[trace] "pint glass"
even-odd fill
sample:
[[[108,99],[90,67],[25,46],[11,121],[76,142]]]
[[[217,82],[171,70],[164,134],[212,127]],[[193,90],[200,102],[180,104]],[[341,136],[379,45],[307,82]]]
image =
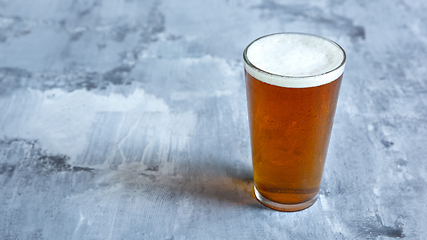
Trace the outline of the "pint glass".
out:
[[[254,194],[258,201],[270,208],[281,211],[298,211],[309,207],[317,200],[330,138],[346,57],[344,50],[336,43],[328,39],[318,36],[300,33],[279,33],[258,38],[247,46],[243,53],[251,142],[254,182]]]

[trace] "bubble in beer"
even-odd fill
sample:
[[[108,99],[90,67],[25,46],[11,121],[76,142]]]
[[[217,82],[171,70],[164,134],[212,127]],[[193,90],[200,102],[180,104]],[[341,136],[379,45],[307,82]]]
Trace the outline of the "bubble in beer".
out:
[[[245,51],[245,68],[248,73],[261,81],[274,85],[285,87],[301,88],[318,86],[329,83],[342,75],[344,68],[345,54],[339,45],[332,41],[321,37],[307,34],[293,33],[280,33],[266,36],[255,41],[249,45]]]

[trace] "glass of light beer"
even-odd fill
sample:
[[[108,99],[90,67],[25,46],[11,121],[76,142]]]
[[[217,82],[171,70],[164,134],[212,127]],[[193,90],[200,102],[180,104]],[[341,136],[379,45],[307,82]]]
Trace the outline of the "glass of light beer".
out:
[[[315,35],[300,33],[276,33],[258,38],[247,46],[243,54],[250,130],[254,180],[254,194],[257,200],[269,208],[281,211],[298,211],[310,207],[317,200],[330,138],[341,82],[346,60],[345,50],[336,43],[328,39]]]

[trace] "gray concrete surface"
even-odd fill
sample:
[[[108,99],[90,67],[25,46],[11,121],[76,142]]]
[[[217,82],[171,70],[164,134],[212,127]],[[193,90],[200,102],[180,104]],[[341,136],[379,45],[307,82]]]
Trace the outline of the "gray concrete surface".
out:
[[[0,239],[396,239],[423,239],[427,234],[427,146],[427,3],[421,0],[407,1],[334,1],[210,0],[202,1],[142,0],[81,0],[0,0]],[[242,52],[246,45],[258,36],[281,31],[309,32],[330,38],[341,44],[347,52],[348,58],[319,200],[309,209],[294,213],[275,212],[262,206],[251,197],[252,173],[243,71]]]

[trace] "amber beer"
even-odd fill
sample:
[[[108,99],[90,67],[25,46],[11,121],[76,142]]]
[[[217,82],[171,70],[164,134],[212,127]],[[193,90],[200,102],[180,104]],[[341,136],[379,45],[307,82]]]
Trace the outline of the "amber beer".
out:
[[[281,211],[298,211],[309,207],[316,201],[319,191],[341,83],[346,58],[344,50],[336,43],[321,37],[307,34],[295,33],[280,33],[266,36],[258,39],[251,43],[244,51],[246,87],[251,138],[252,155],[254,176],[254,195],[263,204],[271,208]]]

